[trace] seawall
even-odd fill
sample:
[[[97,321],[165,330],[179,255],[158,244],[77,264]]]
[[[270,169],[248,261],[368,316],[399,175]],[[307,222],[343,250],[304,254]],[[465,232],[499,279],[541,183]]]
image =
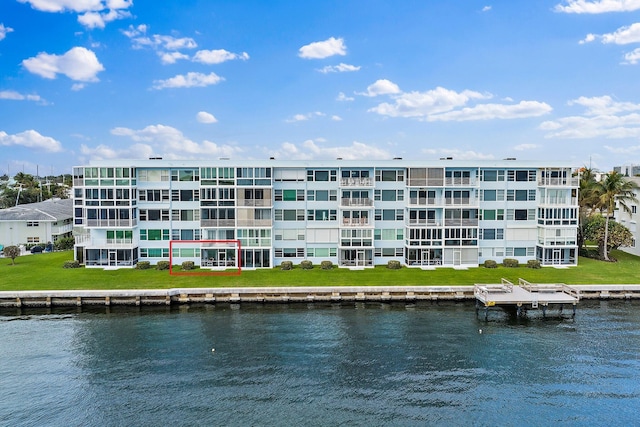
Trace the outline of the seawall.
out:
[[[474,300],[474,286],[382,286],[360,287],[355,286],[337,287],[258,287],[236,288],[184,288],[128,290],[76,290],[54,291],[0,291],[0,308],[92,306],[131,305],[163,305],[201,303],[249,303],[344,302],[405,302],[451,300]],[[640,284],[625,285],[607,284],[605,285],[572,285],[580,294],[581,299],[640,299]]]

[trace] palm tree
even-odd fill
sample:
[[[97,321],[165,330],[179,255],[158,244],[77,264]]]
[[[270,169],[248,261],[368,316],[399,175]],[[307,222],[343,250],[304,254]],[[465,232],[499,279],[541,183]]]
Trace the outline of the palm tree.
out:
[[[617,172],[613,171],[605,175],[600,181],[596,183],[594,191],[597,197],[597,201],[595,207],[601,211],[606,211],[605,222],[603,257],[605,261],[609,261],[608,252],[608,229],[609,221],[615,210],[616,204],[626,212],[630,213],[631,209],[628,203],[631,202],[639,203],[634,191],[638,189],[638,185]]]
[[[597,186],[596,185],[597,183],[593,169],[584,167],[578,171],[580,180],[579,185],[578,201],[579,207],[578,248],[583,248],[585,240],[584,235],[584,228],[587,218],[593,211],[598,201],[598,195],[596,190]]]

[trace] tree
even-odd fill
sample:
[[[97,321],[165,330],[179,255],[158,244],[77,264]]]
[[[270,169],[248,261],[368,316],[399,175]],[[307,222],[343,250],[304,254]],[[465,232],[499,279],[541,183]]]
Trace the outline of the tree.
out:
[[[602,215],[597,214],[591,216],[585,225],[585,237],[598,243],[600,258],[603,259],[604,254],[609,251],[624,246],[631,246],[633,240],[633,236],[629,229],[620,223],[613,221],[608,222]],[[607,236],[606,251],[605,250],[605,235]]]
[[[595,205],[601,212],[606,212],[605,219],[604,236],[602,249],[603,251],[603,260],[609,261],[608,253],[609,223],[611,217],[616,209],[616,205],[623,209],[625,212],[630,213],[631,209],[628,203],[631,202],[639,203],[635,195],[635,191],[639,188],[634,182],[629,180],[617,172],[613,171],[605,175],[600,181],[596,183],[594,190],[597,196],[597,201]]]
[[[12,265],[15,265],[15,258],[19,256],[21,251],[20,250],[17,246],[8,246],[3,249],[5,256],[6,256],[12,259]]]
[[[597,183],[593,169],[584,167],[578,171],[580,179],[579,184],[578,202],[579,206],[579,224],[577,232],[577,238],[578,248],[583,249],[585,242],[585,228],[589,217],[593,212],[598,200],[598,196],[596,190],[596,185]]]

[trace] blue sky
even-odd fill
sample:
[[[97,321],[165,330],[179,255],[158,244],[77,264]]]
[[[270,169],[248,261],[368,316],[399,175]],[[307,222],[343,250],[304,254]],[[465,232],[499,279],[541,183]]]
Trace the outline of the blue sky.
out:
[[[447,156],[456,159],[550,159],[566,161],[577,167],[587,165],[606,171],[616,165],[640,163],[640,0],[365,1],[361,0],[290,1],[128,0],[1,0],[0,5],[0,173],[69,173],[71,168],[94,159],[161,157],[175,159],[269,159],[389,159],[395,157],[432,160]]]

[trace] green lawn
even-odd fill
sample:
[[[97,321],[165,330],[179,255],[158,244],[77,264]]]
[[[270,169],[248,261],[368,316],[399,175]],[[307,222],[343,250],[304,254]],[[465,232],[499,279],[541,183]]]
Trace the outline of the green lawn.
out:
[[[620,262],[608,263],[580,257],[578,267],[562,269],[546,268],[535,270],[524,267],[488,269],[481,267],[462,271],[445,268],[428,271],[413,269],[389,270],[385,266],[357,271],[335,268],[330,271],[323,271],[317,265],[311,270],[294,269],[290,271],[282,271],[278,268],[265,270],[245,271],[239,276],[170,276],[168,271],[122,269],[105,271],[101,269],[62,269],[63,262],[72,259],[72,251],[23,256],[16,259],[16,265],[11,266],[11,260],[7,258],[0,259],[0,291],[13,290],[121,289],[171,288],[186,287],[308,286],[347,286],[351,285],[366,286],[381,285],[385,286],[400,285],[471,285],[477,283],[499,283],[502,277],[516,283],[519,276],[533,283],[600,284],[631,284],[640,283],[640,258],[616,250],[612,254]]]

